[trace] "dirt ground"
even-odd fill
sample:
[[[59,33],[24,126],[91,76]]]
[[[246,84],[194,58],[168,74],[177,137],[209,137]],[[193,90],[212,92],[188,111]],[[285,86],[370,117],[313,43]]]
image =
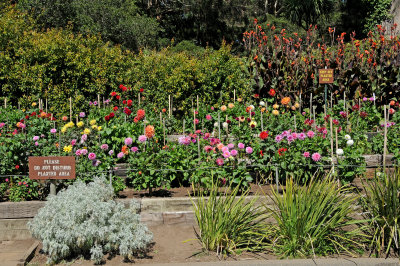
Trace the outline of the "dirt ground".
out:
[[[116,256],[112,258],[104,257],[104,261],[106,265],[115,265],[128,264],[132,263],[137,264],[168,263],[202,262],[219,261],[219,259],[215,253],[211,253],[207,254],[202,252],[201,244],[197,240],[192,226],[184,225],[162,225],[160,226],[152,226],[148,228],[154,233],[154,245],[145,258],[136,259],[134,262],[125,262],[121,256]],[[238,257],[230,257],[226,260],[240,260],[263,259],[278,259],[275,256],[267,254],[243,254]],[[34,266],[45,265],[47,258],[40,250],[41,246],[39,246],[33,258],[28,265]],[[70,258],[72,259],[60,263],[57,265],[93,265],[93,262],[87,259],[81,258]]]

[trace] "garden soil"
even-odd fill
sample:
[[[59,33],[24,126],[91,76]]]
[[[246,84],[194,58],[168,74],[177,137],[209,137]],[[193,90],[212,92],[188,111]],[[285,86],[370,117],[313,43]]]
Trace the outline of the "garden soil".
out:
[[[168,263],[202,262],[220,261],[215,252],[206,254],[202,250],[201,245],[197,239],[192,226],[184,225],[162,225],[160,226],[150,226],[149,229],[154,233],[154,245],[151,250],[147,255],[147,257],[136,259],[132,262],[125,262],[121,256],[117,256],[110,258],[108,256],[104,256],[104,261],[106,265],[117,265],[134,263],[135,264]],[[243,254],[238,257],[228,257],[227,260],[248,260],[277,259],[277,257],[269,254],[253,254]],[[36,252],[34,257],[28,265],[34,266],[45,265],[47,258],[41,251],[41,244]],[[87,259],[81,258],[72,258],[57,265],[93,265],[93,262]]]

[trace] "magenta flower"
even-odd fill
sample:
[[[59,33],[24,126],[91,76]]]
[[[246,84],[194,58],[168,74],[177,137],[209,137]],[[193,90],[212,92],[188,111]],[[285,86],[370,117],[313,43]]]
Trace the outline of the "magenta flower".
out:
[[[305,158],[309,158],[310,157],[310,153],[308,152],[304,152],[303,155]]]
[[[365,102],[369,100],[368,99],[367,97],[363,97],[363,101]]]
[[[40,145],[39,144],[37,141],[33,144],[36,146]]]
[[[194,119],[194,122],[196,125],[199,124],[199,119],[195,118],[197,119]]]
[[[246,152],[247,154],[251,154],[253,151],[254,150],[250,147],[246,147]]]
[[[111,150],[107,153],[111,156],[115,153],[113,152],[115,151]]]
[[[311,159],[312,157],[312,160],[316,162],[320,160],[321,159],[321,155],[318,153],[313,153]]]
[[[82,155],[86,155],[88,153],[87,149],[82,149],[81,152]]]
[[[50,133],[55,134],[57,131],[57,129],[53,128],[50,130]]]
[[[218,158],[217,160],[216,158],[216,162],[218,166],[222,166],[224,164],[224,160],[222,158]]]
[[[191,142],[191,138],[187,136],[182,136],[184,137],[180,137],[178,140],[179,144],[184,145],[189,145]]]
[[[290,133],[290,132],[286,130],[287,131],[283,131],[281,135],[284,137],[287,137]]]
[[[240,149],[244,149],[245,147],[246,146],[242,143],[238,143],[238,148]]]
[[[370,97],[369,101],[370,100],[372,102],[376,99],[374,97]]]
[[[298,139],[303,140],[307,137],[305,133],[301,132],[303,133],[298,134]]]
[[[228,149],[231,150],[235,147],[235,145],[231,143],[227,145]]]
[[[85,116],[85,112],[80,112],[79,116],[82,118],[86,117]]]
[[[224,151],[223,154],[224,159],[225,158],[229,158],[231,155],[229,151]]]
[[[290,135],[292,136],[294,140],[298,138],[298,133],[294,132]]]
[[[96,158],[96,154],[94,153],[89,153],[88,158],[91,160],[95,160]]]
[[[9,182],[9,179],[7,178],[4,180],[7,182]]]
[[[343,118],[347,118],[347,113],[343,111],[341,111],[340,114]]]
[[[38,141],[40,137],[38,136],[34,136],[33,139],[33,141]]]
[[[316,135],[315,134],[314,132],[310,130],[310,131],[307,132],[307,136],[310,138],[312,138]]]
[[[1,123],[0,124],[0,128],[3,128],[5,125],[5,123],[3,122]]]
[[[81,143],[85,142],[87,139],[87,135],[85,134],[84,133],[81,137]]]
[[[121,152],[117,154],[117,158],[120,159],[124,157],[124,154],[125,153]]]
[[[134,153],[138,151],[138,147],[135,146],[131,148],[131,152],[135,152]]]
[[[206,120],[210,121],[211,119],[212,121],[212,116],[209,114],[206,115]]]
[[[132,138],[128,137],[129,138],[126,138],[124,142],[126,146],[127,145],[128,146],[132,144],[133,142]]]
[[[72,139],[70,143],[73,147],[76,143],[78,141],[76,139]]]
[[[102,150],[107,151],[109,148],[108,144],[102,144],[101,147]]]
[[[238,153],[238,151],[234,149],[230,151],[230,153],[234,158]]]
[[[283,140],[283,136],[281,135],[277,135],[275,138],[275,142],[279,143],[280,142]]]
[[[77,150],[76,150],[75,154],[76,156],[80,156],[81,154],[81,150],[79,149]]]
[[[293,136],[292,135],[288,135],[290,136],[287,136],[287,140],[289,144],[295,140]]]
[[[144,135],[140,135],[138,138],[139,142],[143,143],[147,141],[147,137]]]

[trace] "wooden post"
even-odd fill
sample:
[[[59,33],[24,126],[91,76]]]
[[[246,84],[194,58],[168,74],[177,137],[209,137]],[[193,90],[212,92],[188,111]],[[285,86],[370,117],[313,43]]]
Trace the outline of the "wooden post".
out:
[[[220,112],[218,112],[218,133],[219,139],[221,139],[221,135],[220,122]]]
[[[160,127],[162,124],[162,112],[160,112]]]
[[[18,110],[20,110],[20,103],[18,101]]]
[[[312,106],[313,112],[314,124],[316,120],[316,118],[315,112],[316,106]]]
[[[138,94],[138,104],[140,107],[140,91]]]
[[[299,109],[300,115],[302,112],[301,113],[302,110],[302,96],[301,98],[302,94],[300,92],[299,99],[299,105],[300,105]]]
[[[98,95],[98,108],[100,109],[101,108],[100,105],[100,95],[98,93],[97,97]]]
[[[199,96],[197,94],[197,111],[199,111]]]
[[[330,118],[330,129],[331,145],[331,154],[332,164],[333,174],[334,172],[334,160],[333,162],[334,156],[334,151],[333,136],[333,121],[331,116]]]
[[[383,156],[383,166],[384,172],[386,175],[386,156],[387,140],[387,124],[386,109],[386,105],[384,105],[384,139]]]
[[[164,147],[166,144],[166,139],[165,124],[165,119],[163,119],[163,131],[164,143]]]
[[[264,131],[263,126],[263,113],[260,108],[260,112],[261,126],[261,130]]]
[[[4,98],[4,107],[6,110],[7,106],[7,98]]]
[[[72,97],[70,97],[70,122],[72,122]]]
[[[312,94],[311,92],[310,99],[310,121],[312,118]]]
[[[45,102],[46,115],[48,112],[48,102],[46,97]]]
[[[168,111],[168,115],[170,119],[171,115],[171,95],[169,95],[168,98],[168,105],[169,103],[168,108],[169,106]]]
[[[295,133],[297,130],[297,126],[296,119],[296,115],[294,115],[294,123]]]
[[[196,114],[194,108],[193,111],[193,118],[194,132],[196,131],[196,123],[195,122],[196,118]]]
[[[185,119],[183,119],[183,133],[185,136]]]

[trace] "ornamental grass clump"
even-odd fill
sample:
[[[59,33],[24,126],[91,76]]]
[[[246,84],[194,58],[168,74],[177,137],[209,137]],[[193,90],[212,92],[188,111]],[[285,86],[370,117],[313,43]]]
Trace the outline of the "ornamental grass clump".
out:
[[[361,197],[361,202],[364,210],[364,214],[367,219],[370,219],[369,232],[372,236],[370,244],[371,251],[375,253],[376,256],[384,255],[388,256],[392,252],[400,254],[400,187],[400,169],[396,169],[393,173],[389,174],[378,172],[372,180],[364,182],[365,195]]]
[[[61,192],[56,196],[50,196],[45,205],[28,225],[32,235],[43,242],[43,250],[48,256],[48,263],[53,263],[72,256],[89,255],[97,263],[101,262],[105,253],[118,253],[128,259],[132,259],[134,255],[145,253],[152,241],[152,234],[145,225],[140,222],[140,217],[137,213],[138,205],[136,201],[131,202],[130,209],[126,209],[122,203],[118,203],[113,200],[114,192],[112,187],[99,178],[95,178],[93,182],[88,184],[78,181]]]
[[[235,187],[230,193],[226,192],[219,196],[219,189],[214,183],[210,190],[209,197],[205,197],[203,194],[199,194],[197,199],[191,198],[199,230],[195,232],[198,239],[202,245],[204,251],[212,251],[217,252],[217,257],[226,256],[232,254],[238,254],[245,251],[259,251],[265,249],[266,240],[271,231],[269,226],[263,222],[266,217],[264,212],[260,206],[256,206],[257,196],[249,201],[245,201],[250,191],[245,192],[238,196],[239,186]]]
[[[301,186],[293,183],[293,179],[289,179],[286,183],[286,188],[281,196],[274,189],[272,192],[273,207],[265,206],[266,210],[271,213],[277,224],[276,233],[273,241],[272,250],[283,258],[324,256],[336,253],[337,254],[346,253],[352,255],[356,252],[362,250],[365,237],[362,233],[362,221],[357,220],[350,215],[354,213],[354,205],[358,199],[357,195],[350,194],[350,187],[347,186],[337,187],[337,183],[329,175],[321,180],[312,179],[308,185]]]

